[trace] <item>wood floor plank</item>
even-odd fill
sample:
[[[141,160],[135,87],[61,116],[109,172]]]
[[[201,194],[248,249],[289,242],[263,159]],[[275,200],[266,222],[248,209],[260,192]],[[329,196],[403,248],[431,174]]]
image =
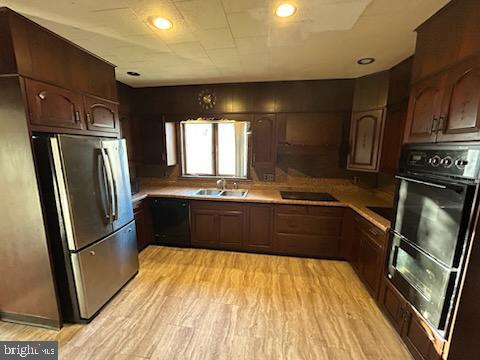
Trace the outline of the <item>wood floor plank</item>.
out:
[[[56,331],[0,322],[0,340],[59,340],[61,359],[94,359],[131,360],[160,359],[236,359],[240,360],[289,359],[411,359],[397,335],[348,264],[344,262],[194,249],[185,249],[150,246],[141,253],[139,274],[111,301],[91,323],[86,325],[72,324]]]

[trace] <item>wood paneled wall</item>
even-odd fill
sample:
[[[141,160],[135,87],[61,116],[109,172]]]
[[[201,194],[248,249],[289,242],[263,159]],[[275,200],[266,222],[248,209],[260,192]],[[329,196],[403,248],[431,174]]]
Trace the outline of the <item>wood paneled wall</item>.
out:
[[[199,85],[157,87],[133,89],[133,110],[141,127],[151,129],[140,133],[145,134],[136,147],[135,152],[141,169],[153,169],[158,158],[158,137],[151,134],[154,124],[161,121],[163,115],[167,121],[179,121],[199,117],[228,117],[236,119],[253,118],[253,114],[264,113],[277,114],[279,151],[277,159],[277,180],[283,181],[288,175],[316,177],[344,177],[349,175],[344,168],[347,146],[349,122],[352,105],[354,80],[346,79],[332,80],[292,81]],[[199,105],[198,96],[201,91],[207,89],[212,91],[216,98],[216,104],[213,109],[206,111]]]
[[[230,113],[272,113],[295,112],[318,112],[351,111],[354,80],[345,79],[335,80],[292,81],[245,83],[202,85],[155,87],[134,89],[135,109],[138,114],[187,114],[210,115]],[[216,94],[216,105],[211,111],[204,111],[199,104],[198,99],[199,92],[207,88]]]

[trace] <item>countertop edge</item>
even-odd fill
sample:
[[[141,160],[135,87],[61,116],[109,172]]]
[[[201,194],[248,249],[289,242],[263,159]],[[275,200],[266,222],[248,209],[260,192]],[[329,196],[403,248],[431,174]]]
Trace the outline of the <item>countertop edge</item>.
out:
[[[343,201],[334,202],[324,201],[288,200],[290,199],[273,199],[251,198],[246,197],[244,198],[224,198],[201,196],[202,197],[186,194],[158,194],[148,191],[142,191],[132,196],[132,202],[136,202],[148,198],[160,198],[183,199],[198,201],[236,202],[241,203],[256,203],[286,205],[291,205],[324,206],[350,208],[365,219],[370,222],[385,233],[389,231],[391,224],[385,224],[391,222],[387,219],[379,220],[380,216],[364,206]]]

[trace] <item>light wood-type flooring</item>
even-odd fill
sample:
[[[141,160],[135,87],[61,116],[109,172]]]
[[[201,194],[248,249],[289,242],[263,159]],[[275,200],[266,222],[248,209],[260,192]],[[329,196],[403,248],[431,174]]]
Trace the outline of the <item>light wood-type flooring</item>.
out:
[[[140,270],[138,275],[116,296],[89,325],[67,325],[60,332],[56,331],[0,322],[0,340],[58,340],[60,345],[60,358],[69,360],[106,359],[246,359],[349,359],[410,359],[408,352],[348,264],[344,262],[193,249],[184,249],[150,246],[140,254]]]

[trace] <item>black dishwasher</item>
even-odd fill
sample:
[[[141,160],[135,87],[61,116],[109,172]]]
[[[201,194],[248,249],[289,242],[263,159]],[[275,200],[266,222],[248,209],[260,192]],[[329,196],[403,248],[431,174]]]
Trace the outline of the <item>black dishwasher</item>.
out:
[[[154,234],[154,243],[158,245],[166,245],[186,247],[190,247],[189,216],[189,205],[187,201],[178,199],[152,199],[152,211]]]

